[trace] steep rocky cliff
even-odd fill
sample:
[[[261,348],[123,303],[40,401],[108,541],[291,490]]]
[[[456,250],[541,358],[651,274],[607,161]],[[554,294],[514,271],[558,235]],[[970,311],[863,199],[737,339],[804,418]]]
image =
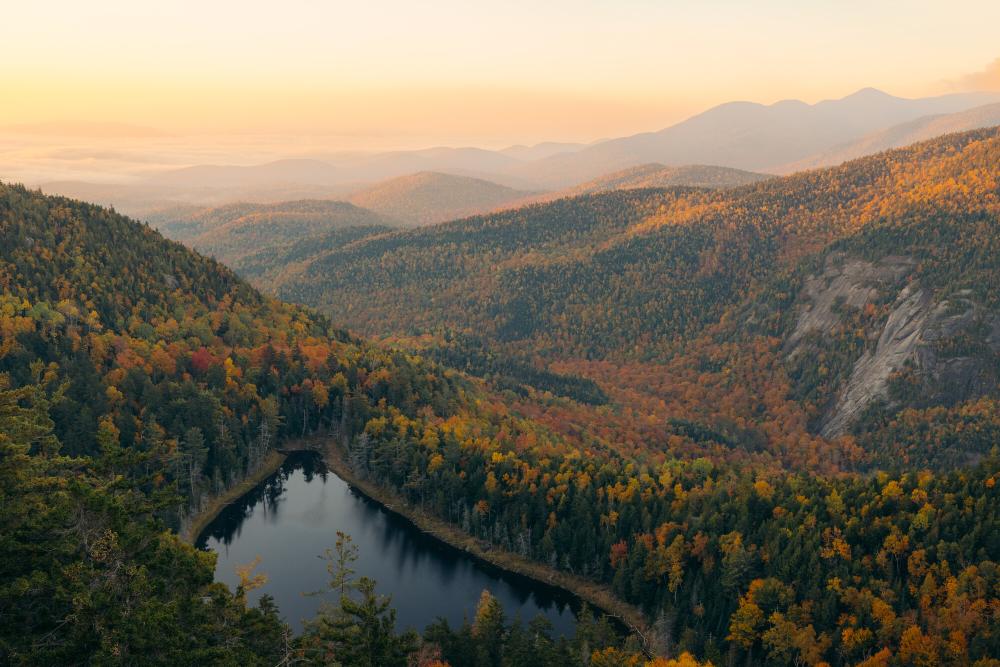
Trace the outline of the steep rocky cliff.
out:
[[[786,358],[791,362],[833,343],[836,333],[847,325],[848,314],[881,304],[884,315],[864,332],[865,344],[852,360],[849,374],[840,382],[835,395],[824,410],[818,428],[823,437],[835,437],[850,431],[869,408],[880,402],[891,409],[906,405],[952,404],[982,395],[997,385],[997,359],[1000,354],[1000,315],[978,304],[968,289],[944,296],[922,285],[911,273],[917,263],[911,257],[890,255],[875,262],[835,253],[828,257],[822,272],[807,278],[800,296],[795,326],[786,341]]]

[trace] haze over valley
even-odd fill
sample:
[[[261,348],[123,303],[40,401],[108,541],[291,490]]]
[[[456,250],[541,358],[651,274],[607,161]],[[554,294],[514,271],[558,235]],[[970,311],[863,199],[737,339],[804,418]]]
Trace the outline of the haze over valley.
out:
[[[383,211],[409,225],[437,222],[495,209],[530,194],[568,191],[620,171],[652,164],[680,168],[709,166],[778,174],[809,167],[824,166],[950,132],[995,125],[1000,93],[964,93],[905,100],[868,88],[843,98],[810,105],[792,100],[766,105],[738,102],[718,106],[662,130],[586,144],[554,142],[495,150],[467,147],[352,153],[323,151],[322,138],[313,143],[302,142],[292,154],[281,136],[240,142],[234,137],[164,136],[152,129],[125,127],[8,127],[1,131],[15,144],[4,156],[4,176],[52,193],[83,198],[141,216],[175,204],[215,205],[241,201],[268,203],[298,199],[337,199],[360,204],[379,196]],[[731,182],[676,175],[662,184],[712,186]],[[405,206],[423,209],[405,221]],[[443,183],[440,175],[466,177]],[[438,183],[429,183],[430,174],[437,174]]]

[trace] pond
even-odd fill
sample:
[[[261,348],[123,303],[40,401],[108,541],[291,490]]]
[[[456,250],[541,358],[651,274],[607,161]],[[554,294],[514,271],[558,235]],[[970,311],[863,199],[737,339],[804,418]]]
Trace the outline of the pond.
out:
[[[198,536],[197,547],[217,553],[216,579],[234,588],[239,580],[235,568],[261,558],[257,571],[267,574],[268,582],[248,596],[253,604],[265,593],[274,597],[284,618],[297,632],[302,629],[302,621],[313,617],[324,599],[334,603],[334,595],[308,596],[304,593],[325,589],[329,579],[322,553],[335,544],[337,530],[349,534],[357,548],[356,575],[376,579],[378,593],[392,596],[392,605],[397,611],[397,630],[413,627],[419,631],[439,617],[446,618],[454,628],[473,616],[480,594],[485,588],[500,600],[509,619],[519,616],[525,623],[541,613],[553,624],[556,634],[571,635],[580,601],[565,591],[495,568],[420,531],[408,521],[362,495],[325,466],[316,454],[298,453],[290,455],[280,470],[238,501],[229,506]]]

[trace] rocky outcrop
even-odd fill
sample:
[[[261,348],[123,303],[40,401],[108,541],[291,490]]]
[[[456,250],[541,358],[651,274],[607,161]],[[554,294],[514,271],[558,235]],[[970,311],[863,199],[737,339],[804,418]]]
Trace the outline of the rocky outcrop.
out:
[[[917,375],[918,403],[948,405],[980,395],[996,387],[995,364],[988,359],[1000,353],[1000,317],[978,306],[969,292],[958,292],[943,300],[915,281],[905,282],[915,263],[910,257],[889,256],[875,263],[835,254],[829,258],[822,273],[808,278],[799,299],[802,305],[793,331],[786,341],[786,356],[790,359],[805,353],[840,326],[846,309],[859,309],[870,303],[893,299],[889,314],[877,337],[877,342],[855,360],[850,374],[820,422],[820,434],[826,437],[836,437],[848,431],[875,401],[887,401],[892,406],[889,389],[893,375],[909,370]],[[961,336],[966,345],[952,345]]]
[[[992,365],[985,357],[1000,352],[1000,337],[996,337],[992,346],[987,338],[982,346],[970,345],[971,349],[961,354],[943,352],[949,341],[967,335],[970,341],[983,340],[977,333],[985,323],[993,330],[1000,320],[974,303],[967,292],[958,293],[947,299],[936,302],[931,292],[911,283],[900,291],[874,350],[865,352],[854,364],[851,375],[833,407],[828,411],[821,430],[823,437],[834,437],[845,433],[872,402],[889,399],[889,382],[892,375],[910,368],[918,376],[920,393],[917,403],[949,405],[984,394],[997,384]]]
[[[788,358],[794,357],[805,349],[803,343],[807,335],[814,332],[824,335],[830,333],[840,324],[842,317],[839,311],[844,308],[860,309],[894,287],[915,265],[914,259],[904,256],[889,256],[877,263],[846,257],[840,253],[828,257],[823,273],[807,279],[799,299],[803,306],[799,313],[795,328],[789,337],[786,346]]]
[[[923,333],[932,309],[929,293],[909,284],[900,292],[878,341],[875,351],[867,351],[855,362],[850,378],[824,422],[820,433],[827,437],[834,437],[846,431],[871,402],[887,397],[890,376],[904,368],[908,361],[915,357],[917,347],[922,341]]]
[[[958,401],[980,396],[997,388],[995,359],[1000,349],[1000,317],[977,304],[969,291],[963,291],[937,303],[932,311],[922,334],[922,344],[917,347],[915,366],[921,373],[924,389],[924,401],[929,404],[951,405]],[[940,350],[959,337],[964,337],[969,345],[958,353],[943,354]]]

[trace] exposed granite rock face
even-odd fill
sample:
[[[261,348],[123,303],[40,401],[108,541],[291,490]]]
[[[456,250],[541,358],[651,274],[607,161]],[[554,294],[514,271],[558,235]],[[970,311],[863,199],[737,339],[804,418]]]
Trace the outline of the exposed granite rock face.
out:
[[[932,310],[931,299],[927,292],[908,284],[899,294],[879,339],[874,352],[866,351],[855,363],[850,377],[832,409],[828,412],[821,430],[821,435],[832,437],[843,434],[871,402],[887,397],[889,379],[892,374],[903,369],[908,361],[914,358]]]
[[[995,364],[989,363],[989,358],[1000,353],[1000,317],[979,307],[968,292],[955,293],[946,300],[937,300],[934,294],[914,281],[904,285],[904,279],[916,263],[910,257],[890,256],[876,263],[840,256],[831,256],[822,274],[808,278],[799,299],[803,304],[794,330],[786,342],[786,355],[790,359],[809,350],[807,334],[818,333],[821,337],[832,333],[841,323],[840,307],[860,308],[888,295],[895,294],[891,310],[874,346],[855,360],[850,375],[821,421],[820,434],[826,437],[835,437],[847,432],[874,401],[889,399],[889,385],[893,375],[910,368],[919,378],[920,403],[948,405],[981,395],[997,387]],[[981,352],[942,353],[948,342],[960,336],[968,336],[982,342]]]
[[[915,265],[914,259],[903,256],[888,256],[876,264],[859,259],[849,258],[839,254],[829,256],[822,274],[808,278],[799,300],[805,304],[798,317],[795,328],[786,344],[787,356],[791,358],[803,351],[803,340],[807,334],[815,332],[825,335],[833,331],[841,321],[841,315],[837,312],[838,306],[860,309],[894,287]]]
[[[924,389],[924,403],[929,404],[951,405],[959,401],[982,395],[997,388],[996,366],[992,362],[1000,351],[1000,325],[1000,317],[995,313],[989,312],[972,301],[970,292],[961,292],[937,304],[931,313],[922,336],[922,344],[916,348],[916,366],[921,372]],[[968,334],[973,341],[981,341],[982,345],[978,354],[967,354],[947,356],[938,352],[938,344]]]

